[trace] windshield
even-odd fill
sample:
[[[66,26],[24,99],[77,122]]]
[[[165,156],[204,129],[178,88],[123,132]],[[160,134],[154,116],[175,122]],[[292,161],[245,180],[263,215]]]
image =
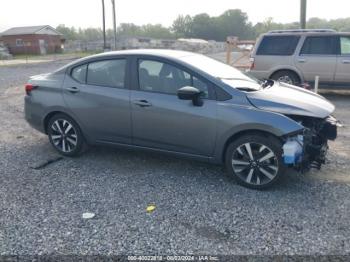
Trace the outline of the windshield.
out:
[[[191,55],[189,56],[180,57],[183,61],[221,80],[226,84],[234,88],[242,90],[261,90],[261,84],[255,79],[240,71],[233,67],[221,62],[203,55]]]

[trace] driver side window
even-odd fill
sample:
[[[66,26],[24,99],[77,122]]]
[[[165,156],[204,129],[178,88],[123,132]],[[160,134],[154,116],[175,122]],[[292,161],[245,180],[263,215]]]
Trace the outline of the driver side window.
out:
[[[188,73],[176,67],[169,64],[157,61],[151,60],[139,60],[138,68],[139,78],[139,82],[140,90],[161,93],[177,95],[177,90],[185,86],[193,86],[204,92],[203,93],[203,98],[208,97],[208,86],[203,82],[197,78],[192,76]]]

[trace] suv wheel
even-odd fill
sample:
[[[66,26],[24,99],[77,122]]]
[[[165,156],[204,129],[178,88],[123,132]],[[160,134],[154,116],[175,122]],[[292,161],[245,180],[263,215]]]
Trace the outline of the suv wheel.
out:
[[[225,162],[227,170],[235,179],[238,183],[248,188],[263,189],[271,186],[279,179],[285,168],[282,158],[282,146],[279,140],[273,137],[268,137],[261,135],[245,135],[230,144],[227,150],[225,158]]]
[[[48,124],[47,131],[48,129],[48,135],[50,142],[57,151],[61,154],[65,156],[75,156],[79,155],[82,151],[84,143],[84,139],[81,131],[77,123],[70,117],[64,114],[58,114],[53,116],[50,120]]]
[[[282,70],[275,73],[271,76],[271,79],[281,82],[293,85],[300,85],[301,83],[300,79],[297,74],[291,71],[286,70]]]

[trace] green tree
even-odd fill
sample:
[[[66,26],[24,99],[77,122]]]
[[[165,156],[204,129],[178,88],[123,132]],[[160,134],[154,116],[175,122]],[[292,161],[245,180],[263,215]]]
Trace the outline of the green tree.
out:
[[[192,20],[191,16],[187,15],[186,16],[180,15],[179,15],[173,23],[171,28],[172,32],[174,32],[177,37],[191,37],[192,33]]]
[[[217,34],[215,39],[221,41],[225,41],[228,36],[237,36],[242,39],[251,39],[254,35],[252,24],[248,20],[247,14],[243,12],[239,9],[231,9],[233,10],[228,10],[214,20],[216,24],[215,26]]]
[[[247,14],[238,9],[234,9],[232,10],[228,10],[221,15],[217,17],[211,17],[205,13],[199,14],[195,16],[191,19],[186,18],[186,28],[184,25],[184,17],[178,17],[175,21],[173,25],[173,31],[183,33],[184,28],[190,29],[185,36],[188,37],[200,38],[210,40],[225,41],[228,36],[237,36],[242,39],[249,39],[254,38],[255,34],[252,24],[248,20]]]
[[[192,32],[189,37],[205,39],[208,40],[214,40],[215,38],[215,24],[212,19],[208,14],[204,13],[197,15],[193,17],[192,22]]]
[[[316,18],[318,17],[312,17],[314,18],[310,18],[307,22],[307,28],[314,29],[316,29],[327,28],[329,25],[328,21],[324,19]]]
[[[123,23],[118,27],[117,34],[123,36],[141,36],[142,34],[142,32],[141,27],[136,25],[132,23]],[[113,32],[112,30],[108,30],[108,36],[113,36]]]
[[[335,19],[328,21],[326,28],[334,29],[338,31],[347,32],[349,32],[350,30],[350,18],[338,18],[340,19]]]
[[[284,29],[284,25],[279,23],[276,23],[274,22],[272,17],[270,17],[261,22],[257,23],[253,28],[253,29],[255,32],[255,36],[259,36],[259,35],[267,32],[273,30],[277,30]]]
[[[199,38],[209,40],[225,41],[227,36],[237,36],[241,39],[254,39],[259,35],[267,32],[271,30],[286,29],[296,29],[300,28],[299,22],[285,23],[277,23],[270,17],[261,22],[257,23],[253,26],[249,20],[247,14],[238,9],[226,10],[221,16],[211,17],[205,13],[198,14],[192,17],[188,15],[179,15],[174,21],[170,29],[159,24],[154,25],[150,24],[139,26],[132,23],[123,23],[118,28],[116,33],[120,36],[127,36],[131,37],[140,36],[156,38],[169,38],[169,39],[182,37],[191,38]],[[73,27],[66,27],[63,23],[55,28],[64,35],[65,39],[70,40],[84,40],[88,41],[102,39],[102,30],[98,28],[77,29]],[[350,18],[343,18],[328,20],[314,17],[307,20],[307,28],[315,29],[320,28],[325,28],[334,29],[338,31],[350,31]],[[106,33],[108,38],[113,38],[113,31],[109,28]]]
[[[170,29],[162,26],[163,25],[157,24],[155,25],[149,24],[141,26],[138,26],[132,23],[122,23],[118,28],[117,32],[119,36],[123,36],[132,37],[140,36],[156,38],[174,38],[174,36],[170,31]],[[109,32],[108,30],[107,35],[109,36],[110,34],[113,35],[113,31]]]
[[[79,30],[80,34],[80,39],[87,41],[91,41],[95,40],[102,39],[103,35],[102,29],[98,28],[85,28],[87,29]]]
[[[160,24],[151,25],[153,24],[146,24],[148,25],[143,25],[141,28],[142,35],[145,36],[153,38],[174,38],[174,35],[170,32],[169,28],[165,28]]]
[[[62,34],[66,40],[74,40],[78,39],[78,35],[76,29],[73,27],[70,28],[65,26],[64,24],[61,24],[56,27],[56,30]]]

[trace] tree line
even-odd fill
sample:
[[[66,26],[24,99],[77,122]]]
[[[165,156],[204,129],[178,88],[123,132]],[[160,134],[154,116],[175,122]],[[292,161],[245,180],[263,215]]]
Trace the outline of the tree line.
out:
[[[225,41],[227,36],[237,36],[241,39],[249,40],[254,39],[261,34],[271,30],[286,29],[295,29],[299,28],[299,22],[287,23],[277,23],[270,17],[261,22],[254,24],[250,22],[247,14],[239,9],[232,9],[226,11],[219,16],[210,16],[206,13],[198,14],[194,16],[186,15],[179,15],[173,22],[172,27],[165,27],[160,24],[148,24],[140,26],[130,23],[122,23],[117,29],[117,35],[120,37],[128,36],[129,37],[145,37],[165,39],[190,38],[198,38],[208,40]],[[89,41],[102,39],[102,29],[96,28],[77,29],[73,27],[67,27],[61,23],[56,29],[64,35],[65,39],[70,40],[84,40]],[[350,31],[350,18],[342,18],[329,20],[318,18],[310,18],[307,22],[307,28],[314,29],[318,28],[327,29],[334,29],[338,31]],[[106,32],[107,38],[113,38],[113,31],[109,28]]]

